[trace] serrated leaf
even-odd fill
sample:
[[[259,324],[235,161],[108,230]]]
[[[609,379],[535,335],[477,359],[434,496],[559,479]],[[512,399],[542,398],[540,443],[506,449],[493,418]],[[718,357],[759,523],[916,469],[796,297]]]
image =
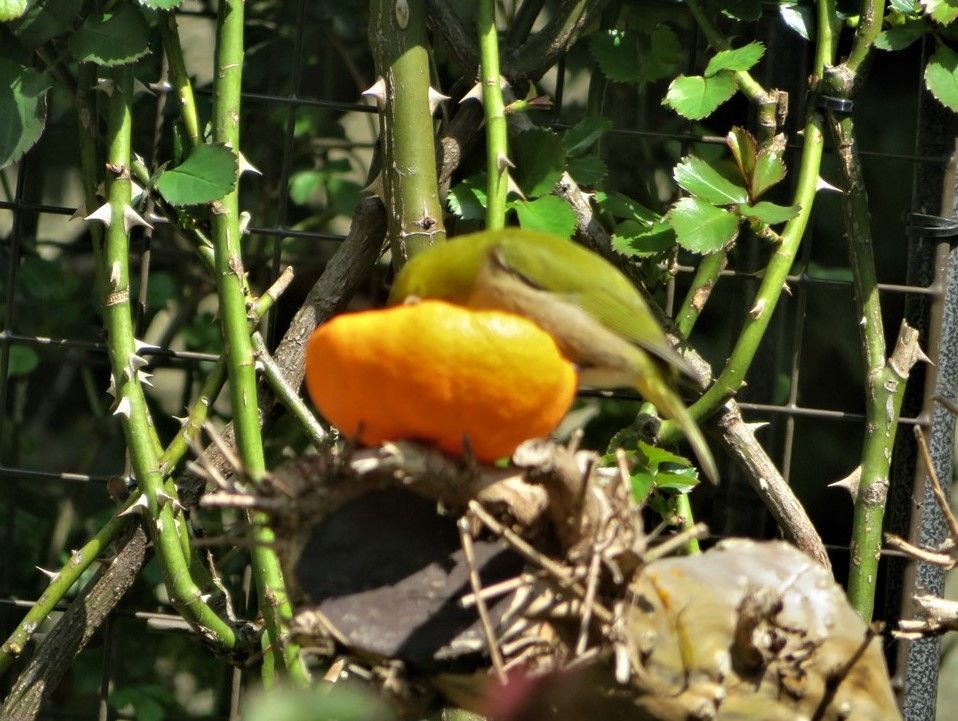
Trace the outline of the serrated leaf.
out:
[[[680,75],[670,85],[663,104],[672,107],[679,115],[694,120],[701,119],[711,114],[714,110],[733,96],[736,91],[736,85],[732,74],[728,72],[721,72],[710,78]]]
[[[941,103],[953,111],[958,112],[958,54],[943,44],[939,44],[938,48],[928,61],[924,75],[927,88]]]
[[[746,217],[757,219],[769,225],[775,225],[789,220],[797,215],[799,211],[799,206],[795,205],[789,206],[784,206],[765,201],[761,201],[752,205],[747,205],[739,206],[739,212]]]
[[[754,41],[740,48],[720,51],[710,59],[704,74],[707,78],[713,76],[722,71],[729,71],[733,72],[748,70],[756,64],[764,54],[765,48],[761,42]]]
[[[204,204],[220,199],[234,188],[237,181],[238,161],[234,152],[223,145],[201,144],[194,148],[183,163],[162,173],[156,183],[156,188],[167,201],[175,206]]]
[[[675,232],[678,244],[693,253],[708,254],[722,249],[734,240],[738,231],[738,218],[734,214],[696,198],[682,198],[673,207],[666,217]]]
[[[548,195],[528,201],[519,200],[510,202],[509,207],[514,208],[517,214],[520,226],[524,229],[541,231],[565,238],[570,238],[576,226],[576,217],[571,208],[561,199],[556,196]]]
[[[486,174],[483,173],[469,177],[450,189],[447,199],[448,208],[456,215],[465,220],[484,219],[488,200],[486,189]]]
[[[933,21],[943,26],[951,24],[958,16],[958,0],[921,0],[921,4],[926,14],[931,17]]]
[[[574,157],[584,154],[607,132],[613,127],[612,122],[604,118],[588,116],[564,132],[563,140],[566,150],[567,156]]]
[[[751,180],[750,195],[751,200],[756,200],[769,189],[782,180],[786,174],[785,164],[782,158],[783,144],[768,145],[760,150],[757,157]]]
[[[0,22],[12,21],[19,18],[25,14],[28,4],[27,0],[0,0]]]
[[[540,128],[534,128],[518,134],[513,142],[515,154],[516,176],[520,186],[527,196],[534,197],[550,194],[565,168],[566,152],[561,138],[554,132]]]
[[[601,209],[617,218],[638,220],[648,227],[658,220],[660,216],[631,198],[621,193],[616,192],[608,193],[600,192],[595,195],[595,202]]]
[[[82,62],[93,62],[109,66],[128,64],[148,54],[149,28],[140,10],[135,5],[121,4],[117,10],[91,15],[68,41],[68,47],[74,58]]]
[[[636,35],[616,28],[598,32],[593,35],[590,44],[592,54],[604,75],[610,80],[616,82],[634,82],[636,78],[636,69],[638,65],[639,50]]]
[[[757,142],[750,132],[741,127],[733,127],[726,137],[726,144],[731,151],[741,176],[745,182],[749,183],[754,170],[757,154]]]
[[[16,22],[11,26],[14,33],[26,48],[32,50],[37,48],[49,41],[66,33],[71,30],[81,11],[83,0],[42,0],[30,5],[26,13]]]
[[[814,35],[815,22],[814,13],[811,7],[792,3],[784,3],[779,6],[780,15],[785,25],[795,32],[801,37],[807,41],[811,41]]]
[[[46,105],[45,94],[51,83],[47,75],[31,68],[21,66],[7,59],[0,59],[0,168],[16,161],[35,144],[43,132],[46,116]]]
[[[901,50],[909,46],[924,35],[930,28],[923,22],[920,21],[916,22],[909,22],[902,25],[880,32],[875,41],[874,46],[880,50],[893,51]]]
[[[630,474],[630,485],[633,498],[637,504],[643,504],[655,488],[655,484],[653,474],[646,470],[638,470]]]
[[[690,461],[682,456],[678,455],[667,450],[653,445],[639,439],[637,446],[646,467],[655,469],[662,463],[670,463],[685,467],[691,467]]]
[[[675,168],[673,174],[676,181],[680,186],[692,195],[707,201],[715,205],[729,205],[747,202],[748,198],[747,190],[727,179],[702,159],[695,156],[686,156]]]
[[[568,159],[568,171],[573,178],[579,184],[583,186],[594,186],[603,180],[607,173],[607,167],[604,161],[597,156],[592,154]]]
[[[920,11],[919,3],[915,0],[890,0],[889,4],[892,9],[900,13],[907,15],[914,14]]]
[[[628,257],[646,257],[656,255],[671,250],[674,246],[676,241],[674,232],[668,222],[660,221],[650,226],[636,220],[626,220],[616,226],[611,240],[613,249]]]

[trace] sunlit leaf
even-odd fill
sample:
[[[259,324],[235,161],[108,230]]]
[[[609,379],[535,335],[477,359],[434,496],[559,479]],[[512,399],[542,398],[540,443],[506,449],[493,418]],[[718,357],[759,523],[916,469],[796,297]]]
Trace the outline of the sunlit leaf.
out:
[[[486,174],[482,173],[469,177],[450,189],[447,199],[448,208],[456,215],[465,220],[473,220],[485,218],[488,199],[486,191]]]
[[[604,161],[596,155],[584,155],[568,159],[568,171],[576,182],[584,186],[594,186],[603,180],[607,173],[607,167]]]
[[[567,203],[556,196],[548,195],[532,200],[523,200],[513,201],[508,205],[516,210],[520,225],[523,229],[540,231],[567,238],[571,236],[576,226],[576,218],[574,213]]]
[[[674,247],[676,240],[674,231],[666,221],[660,221],[650,226],[636,220],[626,220],[617,225],[612,236],[612,246],[614,250],[628,257],[646,257],[659,254],[670,250]]]
[[[682,198],[673,207],[666,217],[675,232],[677,241],[682,247],[694,253],[708,254],[722,249],[734,240],[738,231],[738,217],[731,213],[697,198]]]
[[[173,205],[195,205],[207,203],[220,199],[235,187],[237,176],[238,162],[235,153],[224,145],[202,144],[195,147],[181,165],[165,170],[157,180],[156,188],[167,201]]]
[[[930,29],[925,22],[914,21],[880,32],[875,41],[874,46],[880,50],[893,51],[901,50],[909,46],[924,35]]]
[[[753,201],[757,199],[769,189],[782,180],[786,174],[786,168],[782,156],[784,149],[784,142],[778,142],[764,147],[759,151],[751,181],[750,196]]]
[[[739,207],[739,211],[745,216],[751,218],[755,218],[769,225],[775,225],[789,220],[797,215],[799,211],[799,206],[795,205],[789,206],[784,206],[765,201],[761,201],[753,205],[744,205]]]
[[[731,151],[742,178],[748,183],[753,173],[757,154],[757,142],[750,132],[741,127],[733,127],[726,137],[726,144]]]
[[[0,22],[12,21],[19,18],[25,14],[28,4],[27,0],[0,0]]]
[[[674,178],[681,187],[691,194],[716,205],[726,205],[742,203],[748,201],[748,193],[746,189],[727,179],[702,159],[695,156],[687,156],[674,168]]]
[[[927,63],[924,75],[925,81],[929,91],[944,105],[954,111],[958,112],[958,55],[944,44],[940,44]]]
[[[721,72],[711,77],[679,75],[670,85],[663,104],[671,107],[679,114],[689,119],[698,120],[710,115],[714,110],[733,96],[736,91],[735,80],[730,72]]]
[[[782,3],[779,7],[780,14],[785,25],[795,32],[806,41],[810,41],[814,37],[815,19],[813,9],[809,6],[792,3]]]
[[[704,74],[707,78],[713,76],[722,71],[742,71],[751,69],[761,58],[764,54],[765,48],[761,42],[754,41],[740,48],[720,51],[711,58],[707,66]]]

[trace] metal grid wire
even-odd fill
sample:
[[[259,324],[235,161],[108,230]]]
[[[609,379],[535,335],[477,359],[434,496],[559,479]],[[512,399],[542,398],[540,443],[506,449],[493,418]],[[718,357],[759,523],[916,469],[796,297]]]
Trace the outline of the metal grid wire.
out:
[[[42,144],[17,164],[12,197],[0,201],[0,221],[5,213],[13,220],[0,248],[5,264],[5,313],[0,333],[0,395],[0,520],[6,557],[0,564],[0,634],[7,636],[37,594],[13,583],[13,562],[24,522],[16,507],[19,492],[30,486],[52,510],[60,497],[69,497],[80,508],[103,510],[108,504],[102,485],[123,470],[121,440],[115,426],[99,423],[78,429],[113,452],[113,468],[76,466],[47,448],[27,452],[17,445],[20,425],[33,422],[42,403],[27,381],[10,373],[11,348],[24,345],[40,353],[41,363],[61,368],[47,392],[62,393],[86,371],[103,381],[106,371],[105,347],[93,330],[88,337],[47,337],[35,331],[34,316],[57,311],[48,307],[27,307],[21,297],[23,260],[30,254],[49,252],[81,258],[90,254],[89,242],[65,242],[38,232],[44,216],[70,216],[75,209],[27,192],[45,172]],[[787,477],[801,490],[836,479],[840,468],[810,469],[807,462],[824,432],[848,444],[846,473],[854,463],[864,418],[859,401],[832,407],[817,397],[803,362],[805,348],[839,330],[823,308],[841,307],[846,317],[851,311],[850,279],[816,272],[817,228],[814,221],[789,282],[791,296],[784,299],[769,333],[768,352],[757,360],[741,403],[750,420],[768,420],[772,426],[762,438]],[[938,385],[919,376],[913,382],[901,424],[930,429],[938,471],[950,478],[951,419],[932,406],[931,395],[954,387],[958,353],[953,340],[941,335],[941,319],[958,309],[949,275],[949,248],[940,241],[908,237],[900,224],[895,255],[878,271],[891,334],[903,310],[922,329],[926,348],[945,348],[938,360]],[[302,94],[304,76],[323,70],[305,63],[306,0],[281,3],[274,25],[292,31],[287,88],[244,93],[244,114],[279,113],[284,132],[267,152],[279,160],[266,171],[276,216],[267,224],[252,223],[250,241],[262,241],[260,257],[246,263],[265,281],[288,263],[283,242],[291,238],[324,247],[343,239],[338,233],[297,228],[290,220],[289,180],[293,172],[296,126],[302,112],[314,109],[332,113],[375,112],[371,106]],[[124,601],[76,665],[74,686],[88,691],[78,702],[50,702],[41,719],[123,719],[107,698],[145,680],[126,678],[127,658],[171,643],[181,649],[187,636],[166,606]],[[913,147],[862,149],[865,166],[912,187],[912,197],[904,206],[914,211],[951,215],[938,204],[952,126],[924,98],[911,107],[918,114]],[[700,512],[718,536],[733,534],[768,535],[772,532],[752,493],[732,469],[727,469],[722,487]],[[930,643],[900,651],[897,670],[910,720],[933,718],[937,644]],[[942,537],[933,517],[920,524],[915,509],[929,506],[920,488],[914,492],[915,464],[907,432],[899,445],[894,485],[902,512],[891,516],[891,526],[910,537],[931,540]],[[207,651],[185,641],[208,670],[204,692],[212,697],[181,718],[237,719],[244,673],[212,658]],[[707,327],[720,314],[742,317],[755,287],[760,251],[745,248],[723,275],[701,325]],[[681,132],[620,126],[609,133],[609,143],[677,143],[686,149],[725,142],[692,126]],[[144,300],[156,268],[192,261],[189,253],[152,245],[149,236],[134,247]],[[787,68],[770,69],[766,81],[782,87],[799,87],[807,71],[801,61],[804,51],[775,28],[763,27],[768,45],[792,43],[794,57]],[[149,353],[152,366],[190,374],[216,355],[165,346]],[[916,581],[897,566],[884,587],[888,619],[896,616],[901,599],[909,595]],[[814,520],[851,516],[847,499],[819,491],[809,501]],[[824,533],[838,572],[847,562],[847,525],[839,522]],[[565,68],[560,64],[554,95],[557,128],[563,103]],[[677,284],[669,290],[668,305],[685,291],[691,267],[681,265]],[[233,581],[248,599],[249,574],[241,567],[234,570]],[[918,572],[921,586],[934,591],[943,580],[926,570]],[[169,687],[183,682],[172,668],[153,669]],[[54,425],[71,422],[45,407],[45,421]],[[816,218],[837,217],[837,205],[816,210]],[[721,343],[711,344],[713,363],[720,364],[724,357]],[[184,18],[210,18],[199,8],[181,12]],[[277,318],[270,316],[269,343],[277,341]],[[699,45],[693,37],[688,65],[694,69]],[[917,61],[912,86],[915,99],[921,94]],[[164,114],[162,96],[154,101],[157,118]],[[79,540],[85,532],[74,528],[66,535]],[[854,322],[840,330],[854,334]],[[21,556],[40,559],[39,552]]]

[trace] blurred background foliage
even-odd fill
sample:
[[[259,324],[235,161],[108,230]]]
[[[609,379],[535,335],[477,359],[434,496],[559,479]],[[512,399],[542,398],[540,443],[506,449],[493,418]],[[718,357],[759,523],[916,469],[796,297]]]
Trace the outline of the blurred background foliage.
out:
[[[108,518],[112,506],[101,479],[124,473],[122,436],[107,409],[108,365],[95,344],[103,340],[93,298],[93,262],[86,228],[63,213],[0,210],[3,262],[17,264],[14,288],[0,271],[0,314],[6,331],[16,336],[70,339],[80,345],[12,343],[0,439],[1,466],[54,474],[65,472],[95,476],[94,482],[71,482],[38,476],[4,477],[0,483],[0,630],[5,636],[24,612],[11,600],[36,598],[46,581],[33,567],[55,568]],[[374,114],[351,107],[375,78],[366,36],[366,4],[334,0],[248,0],[242,150],[262,175],[244,176],[241,205],[253,218],[243,253],[253,288],[263,289],[271,282],[275,257],[295,267],[296,281],[269,322],[269,338],[276,339],[332,255],[366,181],[379,124]],[[608,193],[618,191],[662,213],[677,196],[671,168],[689,151],[712,161],[728,156],[722,144],[690,139],[719,136],[748,120],[745,102],[738,97],[704,122],[690,123],[660,104],[674,72],[702,66],[707,54],[689,19],[671,0],[615,3],[603,26],[565,58],[561,103],[533,115],[537,123],[566,129],[587,115],[591,93],[614,130],[602,138],[591,185]],[[226,718],[239,676],[184,633],[170,630],[149,615],[168,611],[158,571],[151,563],[123,603],[119,614],[81,656],[55,697],[56,718],[93,719],[107,683],[109,717],[151,721]],[[783,406],[793,397],[799,406],[862,413],[862,372],[850,285],[808,284],[804,308],[797,293],[783,299],[741,400]],[[902,218],[911,204],[913,161],[887,155],[909,155],[914,151],[921,55],[919,44],[891,57],[878,52],[856,108],[876,244],[879,279],[904,284],[907,247]],[[140,321],[144,341],[201,355],[220,352],[213,283],[185,245],[160,226],[151,241],[149,285]],[[848,496],[825,485],[847,474],[857,462],[862,428],[854,421],[798,416],[795,422],[789,477],[828,545],[841,581],[852,511]],[[75,114],[68,94],[56,87],[49,97],[48,130],[22,163],[0,171],[0,199],[12,200],[20,183],[24,203],[70,209],[80,203]],[[793,91],[790,132],[801,119],[808,43],[786,23],[776,3],[754,4],[762,16],[753,24],[727,27],[765,41],[769,51],[759,81]],[[691,340],[717,368],[723,363],[759,279],[739,276],[721,279]],[[693,493],[693,504],[715,534],[773,536],[775,531],[752,493],[730,470],[722,487]],[[837,193],[821,193],[798,272],[820,280],[850,281]],[[162,437],[169,437],[211,361],[159,358],[150,397]],[[178,15],[186,60],[199,92],[200,117],[209,118],[215,2],[187,1]],[[636,416],[637,401],[591,398],[580,400],[576,418],[588,420],[586,442],[597,449]],[[135,107],[135,150],[145,157],[170,157],[173,104],[166,102],[162,125],[156,123],[156,98],[142,96]],[[636,53],[655,53],[646,73],[623,79],[606,51],[618,28],[669,28],[669,37],[638,34]],[[662,265],[645,269],[663,305],[683,297],[695,257],[682,255],[674,288],[667,288]],[[784,462],[785,414],[752,411],[747,420],[771,423],[759,436],[778,463]],[[294,423],[279,422],[266,439],[273,463],[307,445]],[[249,587],[242,549],[213,548],[231,586],[242,599]],[[734,252],[733,268],[747,273],[764,267],[768,244],[745,237]],[[462,73],[439,40],[433,52],[438,87],[447,93]],[[159,39],[154,36],[152,53],[137,63],[136,77],[148,84],[161,78]],[[385,262],[355,306],[381,302],[389,279]],[[895,334],[904,308],[900,293],[883,296],[887,333]],[[556,96],[558,76],[554,69],[538,85],[539,94]],[[461,169],[453,185],[483,168],[478,154]],[[518,2],[503,0],[499,8],[507,28]],[[212,536],[221,528],[221,517],[210,514],[202,522]],[[833,160],[826,158],[825,179],[838,179]],[[452,3],[468,19],[471,2]],[[19,224],[19,248],[11,243],[14,222]],[[797,353],[799,373],[792,378],[789,365]],[[297,236],[299,232],[329,234],[329,239]],[[450,226],[459,233],[470,225],[462,219]]]

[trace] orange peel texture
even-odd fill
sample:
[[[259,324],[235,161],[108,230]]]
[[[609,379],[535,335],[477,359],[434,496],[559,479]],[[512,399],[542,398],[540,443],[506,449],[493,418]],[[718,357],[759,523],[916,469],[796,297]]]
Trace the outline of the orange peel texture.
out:
[[[370,446],[391,440],[413,439],[432,443],[448,453],[462,456],[466,435],[478,460],[488,462],[510,455],[523,440],[548,435],[559,424],[573,400],[577,383],[575,366],[561,355],[552,337],[525,317],[497,311],[475,311],[438,300],[342,315],[317,328],[309,339],[306,352],[306,386],[311,398],[323,416],[349,438]]]

